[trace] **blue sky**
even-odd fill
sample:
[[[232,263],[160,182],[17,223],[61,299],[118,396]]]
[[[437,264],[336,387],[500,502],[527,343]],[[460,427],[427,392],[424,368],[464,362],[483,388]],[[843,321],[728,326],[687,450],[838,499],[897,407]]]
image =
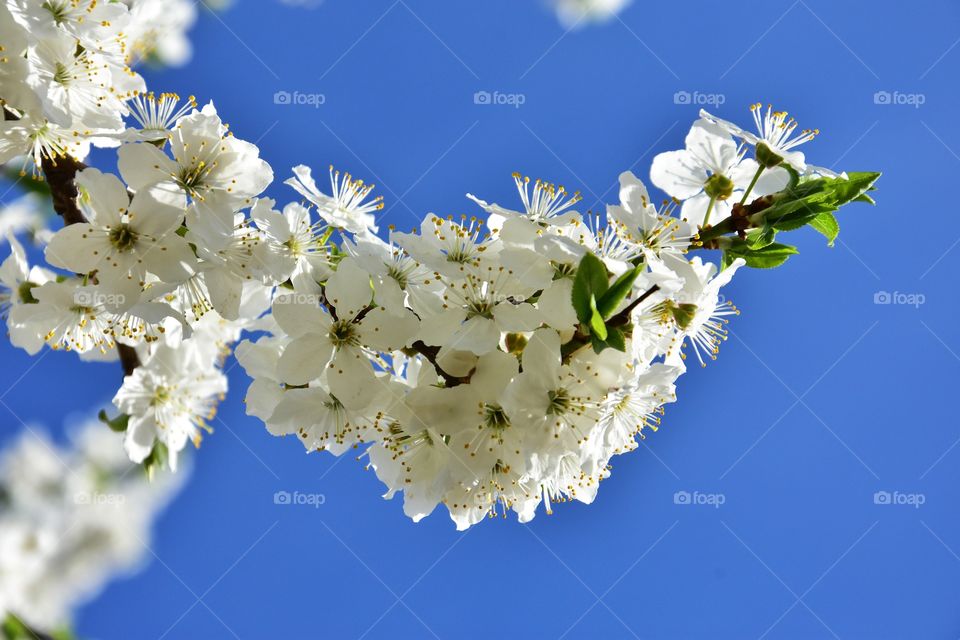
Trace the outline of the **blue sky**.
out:
[[[960,5],[948,0],[915,3],[818,0],[636,3],[616,21],[567,33],[544,7],[531,0],[472,3],[328,0],[313,8],[286,7],[272,0],[241,0],[220,16],[204,15],[192,35],[197,54],[186,69],[147,73],[150,88],[212,99],[238,136],[256,142],[281,179],[299,162],[323,169],[330,163],[377,184],[387,203],[384,222],[411,228],[427,213],[476,213],[465,192],[500,202],[513,200],[513,170],[582,190],[586,209],[613,200],[618,173],[631,167],[645,179],[654,154],[679,147],[700,101],[727,118],[747,122],[750,102],[770,102],[823,132],[809,147],[808,160],[837,169],[884,171],[875,208],[855,204],[842,212],[840,241],[831,250],[813,231],[793,234],[802,253],[777,270],[741,272],[727,293],[742,310],[716,363],[683,377],[662,428],[632,455],[619,458],[593,506],[566,505],[528,525],[490,520],[461,535],[440,511],[416,526],[402,515],[400,501],[383,502],[381,484],[352,457],[306,456],[297,441],[274,439],[242,409],[246,378],[239,367],[229,370],[232,389],[196,462],[191,482],[158,524],[147,570],[113,584],[78,616],[79,633],[98,638],[426,637],[633,638],[940,638],[960,635],[960,431],[954,402],[960,364],[957,279],[960,234],[950,186],[960,174],[957,71],[960,64]],[[33,359],[3,344],[0,377],[7,435],[26,422],[61,427],[65,416],[109,399],[119,381],[116,366],[82,365],[65,353]],[[277,490],[325,496],[319,507],[274,505]],[[276,92],[296,93],[317,104],[277,104]],[[476,92],[496,93],[504,104],[476,104]],[[678,491],[695,498],[724,504],[675,504]],[[270,195],[291,200],[295,195],[278,181]]]

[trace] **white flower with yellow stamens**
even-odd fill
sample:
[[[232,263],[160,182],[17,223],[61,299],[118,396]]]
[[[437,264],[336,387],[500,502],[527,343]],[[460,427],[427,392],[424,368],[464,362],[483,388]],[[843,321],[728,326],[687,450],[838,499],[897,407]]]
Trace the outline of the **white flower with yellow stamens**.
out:
[[[332,227],[356,234],[363,234],[368,231],[377,232],[375,212],[380,211],[384,207],[382,195],[368,200],[368,197],[375,187],[367,184],[362,180],[353,178],[350,173],[342,173],[330,166],[331,195],[324,194],[316,185],[310,168],[304,165],[299,165],[293,168],[295,177],[284,181],[317,207],[319,215]]]
[[[768,105],[765,112],[761,103],[754,103],[750,108],[758,134],[748,131],[731,122],[716,117],[701,109],[700,115],[724,128],[732,134],[757,148],[759,162],[770,168],[779,164],[777,158],[789,165],[802,174],[806,168],[804,153],[792,150],[813,139],[820,133],[819,129],[805,129],[795,136],[793,135],[798,125],[795,119],[789,117],[786,111],[774,111],[772,105]],[[772,155],[765,158],[763,147]]]
[[[511,210],[494,203],[489,203],[471,194],[466,194],[469,198],[486,210],[489,214],[503,218],[524,217],[538,224],[565,225],[578,218],[580,214],[569,209],[583,199],[579,192],[570,193],[561,185],[557,185],[537,179],[533,180],[514,172],[513,177],[524,208],[523,212]],[[495,221],[491,218],[490,223]]]
[[[272,169],[259,155],[259,149],[251,143],[233,137],[218,116],[215,107],[211,103],[178,120],[169,139],[169,147],[172,158],[151,143],[129,143],[120,147],[118,165],[121,175],[134,191],[157,185],[165,189],[179,191],[189,197],[204,215],[220,216],[224,228],[232,227],[232,212],[253,203],[253,198],[259,195],[273,179]]]
[[[197,355],[188,342],[178,348],[161,345],[131,375],[127,376],[113,400],[114,405],[123,413],[130,416],[124,442],[127,453],[134,462],[143,462],[159,441],[168,448],[170,468],[176,469],[179,452],[191,441],[198,446],[204,429],[209,429],[206,422],[213,418],[218,400],[227,391],[227,378]]]
[[[651,203],[646,186],[630,171],[620,174],[620,205],[608,205],[608,217],[615,221],[617,231],[623,240],[641,248],[644,252],[654,256],[669,254],[682,254],[691,246],[693,231],[689,224],[672,215],[675,207],[674,203],[668,201],[660,210]]]

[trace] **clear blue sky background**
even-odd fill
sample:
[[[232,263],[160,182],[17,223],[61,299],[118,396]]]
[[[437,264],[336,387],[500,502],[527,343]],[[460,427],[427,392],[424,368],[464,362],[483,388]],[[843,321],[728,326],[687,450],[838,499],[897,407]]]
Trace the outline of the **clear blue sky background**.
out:
[[[297,441],[274,439],[242,410],[245,375],[231,368],[231,390],[186,490],[159,522],[152,565],[134,578],[118,581],[79,615],[79,633],[103,639],[336,637],[545,638],[955,638],[960,632],[960,438],[956,401],[960,354],[956,186],[959,182],[960,8],[953,0],[889,1],[638,2],[612,23],[567,33],[537,1],[502,0],[475,3],[329,0],[309,10],[262,0],[240,0],[220,17],[205,15],[192,35],[197,54],[187,69],[147,74],[152,88],[213,99],[238,136],[256,141],[281,180],[301,161],[324,171],[329,162],[376,183],[387,201],[387,221],[413,227],[425,212],[474,213],[467,191],[501,202],[514,198],[510,172],[519,171],[581,189],[588,207],[615,199],[618,172],[631,167],[645,178],[654,154],[680,147],[697,106],[675,103],[675,92],[723,95],[720,115],[747,123],[749,102],[771,102],[824,133],[807,149],[810,161],[842,170],[884,170],[876,209],[856,204],[843,212],[841,241],[832,250],[813,232],[796,233],[802,253],[776,272],[742,271],[728,292],[743,310],[717,363],[684,376],[662,429],[632,455],[619,458],[593,506],[568,505],[527,525],[491,520],[462,535],[440,511],[416,526],[402,515],[400,501],[383,502],[380,482],[351,457],[306,456]],[[3,402],[24,421],[60,425],[64,415],[110,397],[119,379],[116,366],[81,365],[69,354],[50,354],[38,361],[1,345]],[[282,490],[326,495],[320,508],[274,505],[273,494]],[[274,105],[276,91],[324,94],[322,107]],[[521,108],[474,104],[476,91],[524,94]],[[724,495],[723,506],[676,505],[678,491]],[[880,291],[924,295],[922,306],[874,304]],[[922,507],[874,503],[879,491],[923,495]],[[875,103],[877,91],[924,96],[922,106]],[[3,421],[13,433],[21,424],[9,412]],[[293,198],[279,182],[272,196]]]

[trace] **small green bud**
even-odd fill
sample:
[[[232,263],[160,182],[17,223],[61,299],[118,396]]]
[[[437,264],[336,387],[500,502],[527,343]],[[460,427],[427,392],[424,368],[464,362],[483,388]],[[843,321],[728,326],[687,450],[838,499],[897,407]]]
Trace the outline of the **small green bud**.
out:
[[[33,304],[39,302],[32,294],[32,289],[40,285],[27,281],[23,281],[18,288],[18,293],[21,303],[26,304]]]
[[[756,159],[760,165],[768,169],[779,166],[784,161],[783,157],[773,152],[766,144],[761,142],[756,145]]]
[[[732,194],[734,189],[734,185],[733,181],[724,175],[718,173],[711,176],[706,182],[704,186],[705,193],[712,198],[722,201],[728,199]]]
[[[698,308],[695,304],[689,303],[677,303],[672,300],[666,300],[658,306],[661,317],[665,320],[672,319],[680,330],[685,330],[693,320]]]

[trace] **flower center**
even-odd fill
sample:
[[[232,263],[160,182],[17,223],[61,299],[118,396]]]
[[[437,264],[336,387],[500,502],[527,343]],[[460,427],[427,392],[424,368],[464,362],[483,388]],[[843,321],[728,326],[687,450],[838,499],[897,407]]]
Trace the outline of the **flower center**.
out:
[[[483,423],[485,427],[497,431],[502,431],[510,426],[510,422],[502,408],[498,405],[485,404],[483,410]]]
[[[548,415],[564,415],[570,410],[571,404],[571,399],[569,393],[566,389],[561,388],[548,392],[549,401],[547,411]]]
[[[466,305],[467,313],[467,319],[475,317],[481,317],[489,319],[493,319],[493,312],[495,305],[491,300],[479,299],[475,299],[473,300],[468,300]]]
[[[57,62],[55,65],[55,71],[53,77],[53,81],[62,85],[67,85],[72,78],[69,68],[61,62]]]
[[[53,2],[48,0],[42,4],[42,8],[49,12],[57,25],[59,25],[66,21],[67,15],[66,2]]]
[[[121,252],[126,252],[131,250],[137,243],[138,234],[132,230],[128,224],[125,223],[111,229],[109,233],[109,240],[115,249]]]
[[[355,346],[360,343],[359,336],[355,326],[352,322],[345,320],[339,320],[332,325],[328,334],[331,341],[336,347]]]
[[[698,309],[697,305],[690,303],[677,303],[671,300],[666,300],[655,307],[654,311],[659,317],[661,322],[665,324],[673,321],[679,329],[684,330],[688,328],[693,320]]]

